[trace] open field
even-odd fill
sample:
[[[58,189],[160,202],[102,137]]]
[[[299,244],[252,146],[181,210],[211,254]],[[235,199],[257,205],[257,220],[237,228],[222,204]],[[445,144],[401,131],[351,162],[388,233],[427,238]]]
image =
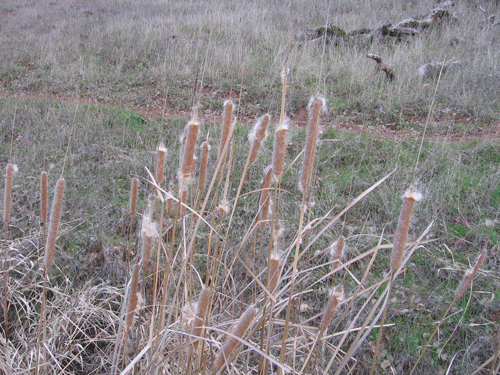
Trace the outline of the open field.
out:
[[[297,34],[330,23],[348,32],[363,28],[377,29],[388,21],[394,24],[435,8],[433,2],[389,1],[297,1],[286,5],[255,0],[246,2],[100,1],[33,2],[10,0],[0,4],[0,159],[6,170],[3,204],[1,309],[0,316],[0,372],[54,374],[215,374],[220,363],[222,373],[371,373],[386,374],[414,374],[489,374],[498,371],[500,304],[500,138],[500,27],[490,15],[500,17],[498,5],[494,2],[457,1],[447,8],[450,18],[413,36],[377,37],[369,43],[353,36],[298,42]],[[41,171],[48,172],[49,204],[60,176],[64,177],[65,188],[53,262],[47,254],[51,229],[44,226],[40,180]],[[411,188],[424,196],[414,205],[402,263],[395,261],[404,193]],[[265,113],[272,115],[267,135],[253,164],[247,163],[252,125]],[[320,92],[329,109],[321,115],[319,136],[309,136],[309,98]],[[430,78],[421,78],[416,70],[425,63],[453,60],[461,64]],[[284,173],[277,172],[275,131],[284,124],[283,113],[291,119],[282,153]],[[486,256],[462,295],[455,292],[481,252]],[[200,189],[202,141],[211,143],[205,185]],[[375,52],[395,73],[391,82],[366,54]],[[131,179],[138,178],[137,208],[130,214]],[[262,188],[263,172],[271,163],[276,174],[270,187]],[[158,167],[158,145],[168,149],[164,167]],[[285,107],[281,107],[285,61],[288,69]],[[331,251],[341,237],[345,243],[340,260]],[[267,190],[272,203],[266,216],[261,194]],[[234,109],[223,122],[226,99],[234,100]],[[311,156],[310,187],[302,165]],[[244,344],[231,353],[231,338],[237,336]],[[224,123],[232,133],[223,153]],[[18,165],[9,190],[9,163]],[[241,317],[240,331],[232,329]]]

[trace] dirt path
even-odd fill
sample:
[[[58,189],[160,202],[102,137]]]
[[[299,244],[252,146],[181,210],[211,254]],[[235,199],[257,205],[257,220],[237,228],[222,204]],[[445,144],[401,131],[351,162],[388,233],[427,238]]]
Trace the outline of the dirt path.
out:
[[[179,110],[163,100],[153,100],[150,104],[143,106],[129,104],[119,105],[113,102],[100,101],[87,97],[77,97],[69,95],[65,96],[52,93],[16,93],[0,92],[0,99],[5,98],[29,99],[34,101],[51,100],[63,103],[80,104],[95,104],[110,108],[124,108],[135,112],[148,119],[155,119],[172,117],[189,118],[191,112],[184,110]],[[471,131],[468,123],[470,119],[463,117],[455,120],[449,119],[438,121],[430,120],[426,135],[426,139],[433,141],[447,143],[459,143],[474,140],[500,140],[500,121],[491,122],[478,125]],[[375,136],[397,141],[411,139],[421,139],[425,125],[422,121],[420,129],[410,128],[399,128],[391,124],[367,124],[361,121],[340,119],[330,115],[328,122],[323,121],[324,126],[332,127],[356,134],[369,134]],[[291,114],[292,126],[302,127],[306,125],[307,117],[307,111],[303,109]],[[202,121],[219,122],[221,113],[209,110],[201,110],[199,116]],[[240,122],[251,126],[256,118],[249,116],[244,116],[240,118]],[[468,130],[459,130],[458,124],[467,124]]]

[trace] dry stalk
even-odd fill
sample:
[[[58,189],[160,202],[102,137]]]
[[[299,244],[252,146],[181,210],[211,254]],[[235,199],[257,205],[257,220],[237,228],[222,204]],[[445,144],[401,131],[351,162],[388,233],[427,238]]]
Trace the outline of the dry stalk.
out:
[[[264,178],[262,182],[260,195],[259,200],[259,216],[260,226],[262,230],[266,227],[271,203],[269,192],[270,187],[272,182],[273,172],[272,166],[268,166],[264,171]]]
[[[12,194],[13,176],[17,171],[18,169],[16,165],[8,163],[6,167],[5,183],[4,198],[4,203],[3,218],[4,224],[6,227],[10,217],[11,210]]]
[[[48,176],[47,172],[43,171],[41,173],[40,181],[41,203],[41,219],[44,230],[45,231],[46,230],[48,215]]]

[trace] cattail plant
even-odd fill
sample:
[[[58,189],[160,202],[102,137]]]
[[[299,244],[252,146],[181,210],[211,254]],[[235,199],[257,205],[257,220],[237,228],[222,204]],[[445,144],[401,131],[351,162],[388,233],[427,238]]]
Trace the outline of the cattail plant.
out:
[[[4,198],[4,202],[3,221],[6,228],[8,222],[10,218],[11,208],[12,196],[13,176],[18,170],[17,166],[13,164],[8,163],[6,167],[5,184]]]
[[[230,100],[226,100],[224,103],[224,109],[222,129],[220,145],[219,150],[219,159],[225,158],[226,154],[222,155],[225,145],[230,137],[231,129],[232,116],[234,108],[234,103]]]
[[[252,164],[256,159],[262,143],[267,136],[267,127],[269,123],[270,119],[270,114],[266,114],[259,118],[253,128],[248,137],[250,142],[251,146],[249,154],[249,164]]]
[[[201,146],[200,170],[199,174],[199,178],[198,187],[200,194],[201,194],[205,185],[208,163],[208,158],[211,147],[208,141],[204,141]]]
[[[422,351],[418,359],[412,369],[410,375],[414,373],[418,365],[426,350],[429,346],[436,333],[437,333],[449,312],[456,301],[461,298],[471,283],[478,271],[487,254],[487,250],[485,248],[478,256],[473,266],[468,270],[466,272],[461,282],[455,291],[453,300],[452,301],[443,315],[441,319],[429,338],[427,342],[423,347]]]
[[[333,268],[336,269],[340,266],[341,262],[340,259],[342,258],[345,244],[345,238],[342,236],[330,246],[330,254],[332,261]]]
[[[162,181],[163,183],[164,175],[164,166],[165,158],[167,150],[162,142],[158,147],[157,150],[156,171],[156,182],[160,185]]]
[[[171,216],[173,209],[173,195],[174,183],[172,180],[169,184],[169,189],[168,193],[169,193],[167,200],[167,215],[170,216]]]
[[[189,179],[193,176],[195,169],[195,150],[199,128],[200,124],[196,121],[190,120],[187,125],[185,130],[186,138],[185,144],[183,148],[182,165],[181,163],[180,175],[181,179]]]
[[[328,305],[324,312],[319,328],[320,336],[324,333],[328,327],[333,317],[338,304],[343,298],[343,289],[342,285],[335,287],[332,291]]]
[[[286,142],[288,127],[288,119],[284,119],[277,128],[275,132],[274,146],[273,153],[273,160],[272,169],[275,177],[277,180],[282,173],[283,173],[285,160],[286,148]]]
[[[138,291],[139,271],[139,265],[135,264],[133,269],[129,297],[126,316],[125,325],[125,336],[129,327],[132,325],[134,314],[137,308],[139,299]]]
[[[309,114],[308,126],[302,171],[299,186],[300,191],[304,192],[309,188],[311,180],[316,146],[317,138],[319,130],[320,111],[326,108],[326,99],[319,97],[311,97],[308,107]]]
[[[244,334],[250,325],[253,321],[257,313],[257,309],[251,306],[241,317],[238,323],[231,333],[232,335],[227,340],[221,349],[214,362],[213,368],[210,373],[211,375],[215,375],[226,363],[236,347],[240,339]]]
[[[261,186],[261,190],[259,200],[259,207],[260,211],[259,216],[261,229],[264,229],[266,226],[269,213],[270,205],[271,201],[270,200],[269,189],[272,181],[273,171],[272,166],[268,166],[264,171],[264,178]]]
[[[135,215],[136,211],[136,207],[138,194],[138,179],[134,177],[131,181],[130,200],[130,216],[131,216]]]
[[[46,271],[51,263],[53,259],[55,249],[55,245],[62,207],[62,203],[65,185],[65,181],[63,177],[60,177],[57,182],[55,194],[51,210],[49,226],[45,247],[44,267]]]
[[[145,266],[150,259],[154,240],[158,237],[158,235],[156,223],[152,222],[152,221],[148,214],[143,216],[141,231],[142,249],[141,263]]]
[[[40,181],[41,203],[41,219],[44,230],[46,229],[47,222],[48,216],[48,175],[46,171],[42,171],[41,174]]]
[[[273,252],[270,257],[269,262],[268,269],[269,267],[268,274],[268,278],[267,287],[270,294],[273,294],[277,287],[279,283],[280,279],[280,256],[276,253]]]
[[[412,188],[406,192],[403,197],[403,204],[399,218],[395,236],[393,248],[390,265],[393,275],[397,270],[401,264],[404,252],[411,219],[413,208],[415,201],[419,201],[422,197],[420,193],[416,192]]]
[[[203,288],[200,294],[196,308],[196,311],[191,331],[191,335],[195,337],[201,337],[203,330],[203,326],[205,323],[207,315],[210,300],[211,292],[211,288]],[[198,346],[199,340],[195,339],[189,347],[188,350],[188,357],[192,356],[196,350]]]

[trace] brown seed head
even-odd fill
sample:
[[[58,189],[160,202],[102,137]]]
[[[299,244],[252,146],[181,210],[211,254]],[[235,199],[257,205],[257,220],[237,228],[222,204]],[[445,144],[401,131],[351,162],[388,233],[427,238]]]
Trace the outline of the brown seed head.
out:
[[[333,317],[338,304],[343,298],[343,288],[341,284],[333,289],[328,305],[323,315],[322,320],[320,324],[319,330],[321,334],[327,329]]]
[[[472,268],[467,271],[466,272],[461,282],[457,288],[455,292],[455,299],[461,298],[474,278],[480,267],[487,253],[485,248],[479,255],[475,263]]]
[[[338,268],[340,265],[340,259],[342,258],[345,244],[345,240],[343,236],[342,235],[339,239],[330,246],[330,253],[332,260],[334,269]]]
[[[131,181],[130,201],[130,215],[135,215],[138,193],[138,179],[134,177]]]
[[[164,177],[164,166],[165,158],[167,150],[163,144],[162,142],[158,147],[157,152],[156,176],[156,182],[159,184],[163,181]]]
[[[258,119],[258,120],[254,126],[251,133],[249,135],[249,140],[251,144],[250,155],[249,160],[250,164],[256,160],[261,144],[267,136],[267,127],[269,123],[271,115],[267,114]]]
[[[138,297],[138,291],[139,269],[139,265],[135,263],[133,270],[131,285],[127,310],[126,321],[125,325],[127,330],[131,326],[133,321],[134,313],[137,307],[139,298]]]
[[[195,166],[196,166],[194,154],[197,140],[197,136],[199,128],[199,123],[191,120],[187,125],[186,132],[186,142],[184,146],[184,153],[182,159],[182,164],[180,173],[182,177],[187,178],[192,177],[195,171]]]
[[[275,132],[274,146],[273,153],[273,172],[276,177],[279,177],[283,173],[285,160],[286,148],[286,142],[288,126],[288,121],[286,120],[278,126]]]
[[[280,258],[278,254],[274,253],[273,253],[270,258],[269,263],[269,272],[268,270],[269,278],[268,283],[267,288],[268,286],[269,293],[273,294],[277,287],[279,283],[280,277]]]
[[[147,215],[143,216],[141,231],[142,249],[141,263],[144,265],[148,262],[151,256],[151,251],[153,246],[153,242],[155,241],[158,236],[158,233],[156,223],[152,222],[150,217]]]
[[[219,158],[226,156],[222,154],[224,147],[230,136],[231,130],[231,124],[232,116],[234,108],[234,103],[230,100],[226,100],[224,103],[224,109],[222,129],[221,137],[221,141],[219,151]]]
[[[198,337],[202,336],[202,327],[204,324],[207,317],[207,313],[209,305],[211,292],[211,288],[203,288],[200,294],[196,308],[196,312],[191,332],[191,335]],[[192,356],[196,350],[199,342],[199,340],[195,340],[189,348],[188,351],[188,357]]]
[[[229,337],[223,346],[220,352],[215,359],[213,367],[210,373],[211,375],[215,375],[226,363],[232,353],[236,347],[239,341],[238,338],[242,337],[252,322],[255,317],[257,313],[257,309],[253,307],[249,307],[240,319],[238,323],[232,332],[232,336]]]
[[[403,197],[403,204],[399,218],[395,236],[390,266],[393,273],[398,269],[401,264],[403,256],[408,233],[413,209],[415,201],[419,201],[421,198],[421,194],[410,189]]]
[[[321,110],[326,106],[326,101],[324,98],[316,97],[312,97],[308,105],[309,115],[308,126],[302,171],[301,175],[301,179],[299,183],[299,188],[303,193],[308,189],[310,185],[313,167],[316,146],[318,131],[319,133],[319,123]]]
[[[206,177],[207,173],[208,161],[209,152],[211,148],[210,144],[206,141],[202,143],[201,148],[202,149],[201,153],[200,170],[198,188],[200,192],[202,191],[205,185]]]

